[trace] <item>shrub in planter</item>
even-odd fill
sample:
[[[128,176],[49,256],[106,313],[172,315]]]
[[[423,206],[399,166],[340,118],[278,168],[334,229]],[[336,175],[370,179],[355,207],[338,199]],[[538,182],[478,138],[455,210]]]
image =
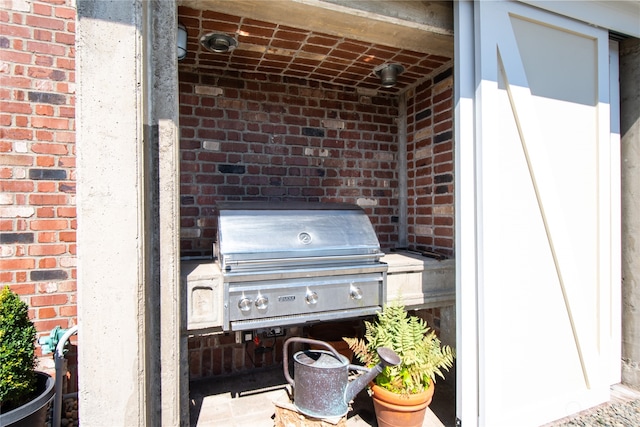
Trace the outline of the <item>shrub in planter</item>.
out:
[[[343,337],[358,359],[367,367],[376,365],[380,361],[376,349],[380,347],[388,347],[395,351],[403,361],[398,365],[385,367],[382,373],[378,375],[371,387],[371,392],[378,421],[378,426],[422,426],[426,406],[430,403],[434,391],[435,375],[444,377],[443,371],[452,367],[455,354],[450,346],[442,346],[434,331],[431,331],[423,320],[415,316],[410,316],[401,304],[397,303],[386,306],[378,315],[374,322],[365,322],[365,339]]]
[[[34,345],[37,331],[28,316],[28,306],[14,293],[6,286],[0,293],[0,412],[6,412],[29,401],[35,391],[37,378],[34,370],[36,362]]]
[[[376,384],[388,390],[398,394],[413,394],[424,391],[435,378],[436,374],[444,378],[443,369],[447,370],[452,366],[455,355],[453,349],[448,346],[442,346],[434,331],[430,330],[422,319],[415,316],[409,316],[402,305],[396,303],[385,307],[383,311],[378,313],[376,321],[372,322],[365,322],[365,339],[349,338],[344,338],[359,360],[367,366],[373,366],[379,362],[376,349],[380,347],[388,347],[395,351],[402,359],[402,363],[396,366],[388,366],[376,379]]]

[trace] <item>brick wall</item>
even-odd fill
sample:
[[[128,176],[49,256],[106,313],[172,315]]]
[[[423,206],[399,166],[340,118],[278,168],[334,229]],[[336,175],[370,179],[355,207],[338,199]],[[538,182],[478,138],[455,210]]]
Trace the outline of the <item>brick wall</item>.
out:
[[[211,334],[190,337],[188,341],[189,373],[190,379],[194,380],[219,375],[226,375],[248,370],[272,367],[283,362],[283,345],[288,338],[302,336],[328,342],[342,354],[346,355],[350,353],[342,340],[343,336],[363,338],[365,328],[362,320],[375,321],[375,315],[365,319],[332,322],[310,326],[300,326],[283,329],[287,335],[275,338],[266,337],[263,333],[254,334],[254,339],[236,345],[235,338],[235,333]],[[440,308],[434,308],[421,310],[413,311],[409,313],[424,320],[433,331],[440,336]],[[288,357],[303,348],[299,345],[291,345]],[[325,325],[329,327],[316,334],[313,329]]]
[[[0,283],[10,285],[31,307],[30,313],[39,332],[47,333],[57,325],[68,327],[76,322],[76,279],[75,140],[75,59],[75,8],[72,0],[42,1],[8,0],[0,12],[0,44],[2,59],[0,68]]]
[[[364,207],[370,217],[383,247],[396,246],[397,238],[397,98],[389,95],[361,96],[353,89],[329,86],[305,80],[263,75],[216,79],[209,75],[180,72],[181,165],[181,247],[183,255],[209,255],[217,231],[214,221],[214,202],[224,200],[289,200],[356,203]]]
[[[284,342],[289,336],[301,336],[301,328],[286,329],[287,337],[268,338],[257,334],[255,341],[251,340],[243,344],[235,344],[235,333],[223,334],[213,334],[195,337],[191,337],[188,342],[189,366],[189,374],[191,379],[204,378],[216,375],[221,375],[256,368],[266,368],[282,362],[282,350]]]
[[[335,201],[357,203],[364,207],[371,219],[383,248],[397,246],[397,113],[397,99],[390,96],[359,96],[355,90],[323,86],[319,83],[268,76],[249,76],[259,80],[219,79],[214,86],[211,76],[182,72],[180,76],[181,112],[181,195],[182,255],[209,255],[216,232],[214,202],[222,200],[280,200]],[[448,68],[431,77],[409,92],[407,99],[408,204],[409,248],[453,255],[454,234],[452,68]]]
[[[453,140],[453,81],[452,66],[429,78],[410,92],[407,97],[407,120],[408,220],[408,235],[409,247],[422,251],[433,251],[453,257],[454,245],[454,165]]]

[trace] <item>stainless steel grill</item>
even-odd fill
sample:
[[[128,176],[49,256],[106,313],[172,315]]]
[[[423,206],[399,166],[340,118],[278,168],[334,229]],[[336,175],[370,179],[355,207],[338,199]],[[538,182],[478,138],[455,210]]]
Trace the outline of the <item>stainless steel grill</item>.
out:
[[[316,321],[357,317],[372,314],[380,310],[385,299],[387,265],[379,261],[383,255],[373,228],[365,212],[356,205],[313,203],[224,202],[218,205],[218,240],[214,249],[223,277],[223,293],[224,297],[223,330],[242,330],[299,324]]]

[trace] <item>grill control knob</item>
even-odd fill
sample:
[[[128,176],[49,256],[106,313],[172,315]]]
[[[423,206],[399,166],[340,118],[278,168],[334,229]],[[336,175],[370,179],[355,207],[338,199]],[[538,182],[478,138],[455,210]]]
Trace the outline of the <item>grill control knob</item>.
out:
[[[318,300],[318,294],[314,291],[307,291],[305,298],[306,303],[310,305],[313,305],[317,304]]]
[[[238,308],[243,312],[247,312],[251,310],[251,307],[252,303],[251,299],[244,297],[246,298],[242,298],[238,303]]]
[[[350,295],[351,299],[355,300],[359,300],[362,299],[363,295],[363,293],[360,287],[357,287],[353,285],[351,285],[350,290]]]
[[[268,305],[268,298],[264,296],[260,296],[256,299],[255,303],[255,307],[256,305],[257,309],[262,310],[266,309]]]

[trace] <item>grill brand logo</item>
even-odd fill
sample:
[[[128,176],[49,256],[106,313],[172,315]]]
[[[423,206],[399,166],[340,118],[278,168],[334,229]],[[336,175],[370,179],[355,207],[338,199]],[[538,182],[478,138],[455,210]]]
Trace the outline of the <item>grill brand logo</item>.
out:
[[[289,295],[287,296],[279,296],[278,299],[279,302],[288,302],[295,301],[295,295]]]
[[[298,239],[302,244],[307,245],[311,243],[312,239],[311,235],[310,234],[305,232],[301,232],[298,236]]]

